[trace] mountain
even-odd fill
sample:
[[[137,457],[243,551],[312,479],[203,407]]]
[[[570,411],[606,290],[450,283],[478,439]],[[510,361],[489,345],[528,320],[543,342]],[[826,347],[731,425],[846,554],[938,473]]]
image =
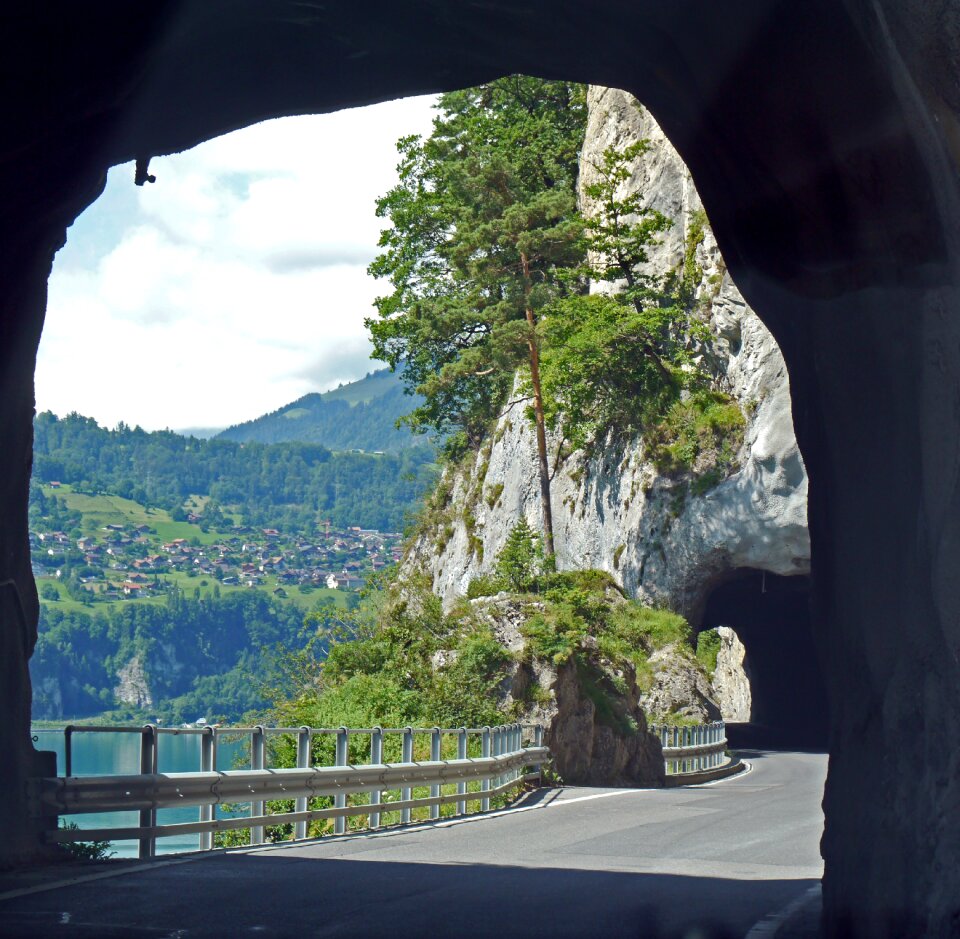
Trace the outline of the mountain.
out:
[[[406,395],[399,377],[387,369],[371,372],[363,378],[323,393],[311,393],[269,414],[228,428],[218,435],[217,439],[261,443],[302,442],[317,443],[334,450],[395,451],[426,441],[423,436],[415,436],[406,428],[396,428],[396,421],[417,406],[421,399]]]

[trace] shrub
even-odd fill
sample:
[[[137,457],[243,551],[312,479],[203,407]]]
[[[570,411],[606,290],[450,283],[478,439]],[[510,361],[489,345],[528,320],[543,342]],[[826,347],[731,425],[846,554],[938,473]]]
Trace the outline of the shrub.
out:
[[[672,643],[690,642],[690,626],[683,617],[668,610],[658,609],[643,606],[638,603],[628,603],[619,606],[611,612],[611,625],[615,632],[633,645],[639,645],[652,652]]]
[[[499,592],[501,588],[499,581],[494,577],[490,575],[479,575],[471,580],[467,588],[466,595],[468,599],[474,599],[493,595]]]
[[[730,396],[717,391],[701,390],[671,405],[664,418],[649,430],[645,440],[650,458],[661,472],[670,475],[695,472],[698,476],[694,483],[697,492],[701,494],[722,480],[735,468],[737,455],[743,442],[746,420],[737,402]]]
[[[707,672],[708,676],[712,679],[716,669],[719,650],[721,645],[721,638],[716,628],[700,632],[697,637],[696,656]]]
[[[108,841],[89,841],[87,842],[67,842],[62,844],[62,848],[75,859],[96,861],[109,859],[114,856],[116,852],[111,850],[112,844]],[[77,823],[60,819],[60,828],[64,830],[77,831],[81,829]]]

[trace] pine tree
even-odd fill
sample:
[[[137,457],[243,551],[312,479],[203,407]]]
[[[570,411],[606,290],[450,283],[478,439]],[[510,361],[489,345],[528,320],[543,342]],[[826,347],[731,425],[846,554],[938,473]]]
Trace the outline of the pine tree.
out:
[[[535,532],[530,527],[525,517],[521,518],[511,530],[503,547],[497,557],[496,570],[497,577],[510,590],[516,592],[525,592],[531,590],[543,572],[544,566],[543,552],[537,540]]]
[[[393,223],[381,236],[382,254],[370,265],[371,274],[391,280],[393,292],[377,301],[379,318],[368,320],[376,356],[402,372],[408,388],[426,399],[406,420],[416,430],[432,429],[452,435],[446,449],[477,445],[509,395],[519,365],[529,370],[536,431],[546,554],[555,554],[543,398],[539,370],[538,311],[570,291],[569,269],[582,261],[582,224],[575,207],[578,154],[585,127],[585,95],[582,85],[513,76],[441,97],[432,135],[425,140],[413,136],[400,141],[400,183],[377,203],[378,214]]]

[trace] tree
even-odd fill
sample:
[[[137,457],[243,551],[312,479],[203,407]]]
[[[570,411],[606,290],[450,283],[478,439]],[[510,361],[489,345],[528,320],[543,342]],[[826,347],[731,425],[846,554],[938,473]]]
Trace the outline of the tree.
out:
[[[377,202],[377,214],[393,223],[381,235],[382,254],[369,267],[373,276],[390,279],[394,292],[377,300],[379,317],[366,321],[374,341],[374,355],[401,371],[407,388],[426,399],[406,419],[413,429],[453,433],[446,447],[451,454],[462,445],[477,445],[509,395],[519,365],[529,368],[537,439],[546,554],[554,555],[549,466],[546,452],[545,413],[539,370],[538,312],[570,291],[572,280],[563,274],[582,260],[582,224],[575,207],[578,154],[585,128],[585,95],[582,85],[513,76],[442,96],[430,138],[408,137],[398,142],[400,183]]]
[[[694,290],[700,273],[695,263],[695,251],[703,230],[688,232],[688,249],[681,268],[666,274],[648,273],[649,249],[659,243],[657,237],[672,226],[672,220],[645,204],[641,189],[622,196],[623,185],[630,179],[635,161],[647,151],[650,142],[642,140],[622,149],[608,147],[593,166],[594,180],[582,188],[593,206],[584,221],[586,258],[577,275],[612,288],[592,295],[572,294],[550,305],[542,321],[541,336],[545,352],[542,369],[548,419],[577,448],[613,424],[623,429],[640,428],[661,417],[683,390],[703,383],[693,352],[709,335],[696,313]]]
[[[535,585],[539,576],[543,574],[544,562],[543,552],[525,517],[521,517],[511,530],[497,558],[496,567],[497,578],[510,590],[516,592],[528,591]]]

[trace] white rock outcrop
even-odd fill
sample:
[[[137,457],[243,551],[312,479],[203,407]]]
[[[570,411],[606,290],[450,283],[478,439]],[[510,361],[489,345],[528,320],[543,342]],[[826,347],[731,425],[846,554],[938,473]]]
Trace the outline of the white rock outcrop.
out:
[[[773,337],[745,302],[729,276],[709,226],[695,252],[703,276],[699,291],[714,338],[710,367],[718,387],[736,398],[748,420],[737,471],[702,495],[687,494],[686,484],[662,476],[644,459],[642,441],[596,448],[591,458],[577,452],[562,465],[553,480],[553,508],[559,568],[598,568],[610,572],[630,595],[696,618],[710,589],[738,568],[754,568],[788,576],[809,572],[809,543],[806,514],[807,478],[793,432],[786,367]],[[465,593],[471,578],[490,570],[513,524],[522,514],[537,528],[541,522],[535,438],[520,406],[502,417],[494,435],[467,472],[452,480],[445,518],[437,531],[427,531],[414,543],[409,562],[431,573],[436,591],[448,602]],[[651,254],[651,264],[661,272],[676,268],[683,261],[687,232],[703,210],[689,172],[652,117],[625,92],[595,87],[589,93],[590,115],[581,173],[589,181],[592,163],[606,147],[648,138],[652,146],[638,160],[627,186],[644,188],[647,203],[676,221]]]
[[[721,625],[717,630],[721,640],[718,652],[716,668],[712,677],[712,688],[723,719],[734,722],[749,722],[751,715],[752,701],[749,677],[746,667],[746,648],[732,628]]]
[[[134,656],[123,666],[118,669],[117,674],[118,685],[113,689],[115,698],[122,704],[132,707],[141,708],[148,708],[153,706],[153,696],[143,664],[139,656]]]

